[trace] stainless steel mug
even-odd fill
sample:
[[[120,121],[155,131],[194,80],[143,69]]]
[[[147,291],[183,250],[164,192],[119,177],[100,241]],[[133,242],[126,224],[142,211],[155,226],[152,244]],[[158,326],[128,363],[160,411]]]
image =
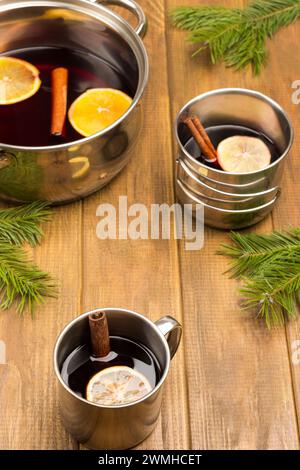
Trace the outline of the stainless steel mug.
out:
[[[148,57],[141,39],[146,31],[146,19],[142,9],[132,0],[0,0],[0,54],[20,49],[30,49],[38,47],[62,47],[97,56],[116,70],[131,86],[133,97],[133,103],[126,113],[112,125],[97,134],[71,143],[44,147],[21,147],[0,142],[0,199],[11,202],[27,202],[35,200],[46,200],[55,204],[71,202],[89,195],[103,187],[122,170],[129,160],[133,146],[136,142],[142,125],[141,99],[148,80]],[[106,7],[110,4],[122,6],[133,13],[138,18],[138,24],[135,30],[123,18]],[[85,172],[74,172],[73,163],[80,155]]]
[[[204,219],[205,225],[214,228],[226,230],[235,230],[249,227],[258,223],[264,219],[273,209],[279,196],[276,195],[273,199],[266,203],[262,199],[262,205],[247,209],[227,210],[205,202],[197,195],[185,186],[178,178],[176,181],[176,194],[181,204],[187,204],[192,206],[192,210],[191,215],[197,217],[196,206],[199,205],[203,207],[204,211]],[[200,223],[203,223],[203,216],[200,211]]]
[[[142,315],[132,311],[114,308],[100,309],[106,312],[111,335],[123,336],[143,344],[151,350],[159,362],[162,372],[161,379],[155,388],[145,397],[133,403],[117,406],[103,406],[92,403],[78,396],[66,385],[61,376],[62,365],[67,357],[74,349],[83,344],[87,344],[89,340],[89,333],[88,316],[98,310],[86,313],[78,317],[65,327],[57,340],[54,352],[54,368],[59,384],[59,398],[61,415],[66,428],[77,441],[92,449],[122,450],[134,447],[145,439],[155,428],[161,409],[163,386],[168,374],[171,360],[175,354],[180,343],[182,332],[181,326],[174,318],[167,316],[154,323]]]
[[[266,191],[258,193],[240,194],[226,192],[208,186],[205,182],[201,181],[185,162],[179,159],[176,163],[177,170],[176,172],[177,180],[182,183],[185,187],[201,199],[204,203],[211,204],[217,208],[222,208],[230,210],[241,210],[249,208],[254,208],[267,203],[274,199],[281,191],[279,187],[272,188]]]
[[[202,206],[204,210],[204,223],[210,227],[222,229],[242,229],[253,225],[264,219],[273,209],[278,200],[281,193],[280,183],[282,179],[284,167],[292,145],[294,133],[292,125],[285,111],[272,99],[258,92],[252,90],[235,88],[225,88],[207,92],[196,97],[189,102],[182,108],[177,117],[175,127],[175,132],[179,150],[179,156],[176,167],[176,193],[179,200],[182,204],[193,204],[193,214],[196,215],[195,204]],[[186,145],[191,136],[189,131],[182,118],[187,115],[199,114],[205,127],[224,125],[236,125],[249,127],[266,135],[274,141],[278,149],[280,156],[267,167],[261,170],[243,174],[226,172],[203,164],[191,155],[186,149]]]
[[[195,173],[202,182],[209,186],[218,190],[235,194],[257,193],[273,189],[279,186],[282,178],[284,166],[292,146],[294,134],[292,125],[286,113],[280,105],[266,95],[253,90],[236,88],[224,88],[210,91],[197,96],[185,105],[178,114],[175,126],[175,134],[179,149],[179,156]],[[279,157],[266,168],[250,173],[230,173],[209,167],[200,162],[187,152],[185,146],[190,137],[190,132],[182,121],[182,116],[198,114],[206,127],[229,124],[249,127],[268,136],[276,145],[280,153]]]

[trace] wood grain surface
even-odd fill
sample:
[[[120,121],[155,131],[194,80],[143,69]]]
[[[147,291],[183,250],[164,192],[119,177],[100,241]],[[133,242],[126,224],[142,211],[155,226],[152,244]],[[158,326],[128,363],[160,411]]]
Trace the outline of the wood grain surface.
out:
[[[128,205],[136,202],[145,204],[174,202],[174,168],[176,149],[172,129],[177,111],[190,99],[196,95],[214,88],[238,86],[262,91],[283,105],[298,128],[300,108],[292,103],[292,82],[300,78],[300,64],[297,50],[300,31],[300,22],[279,33],[269,46],[270,54],[267,66],[260,77],[254,78],[251,71],[237,73],[221,65],[211,66],[207,53],[191,59],[193,48],[185,42],[185,33],[172,28],[168,16],[170,8],[184,4],[220,4],[220,1],[179,0],[138,0],[148,16],[149,28],[145,41],[150,61],[150,82],[142,102],[145,113],[142,135],[126,169],[105,189],[80,203],[54,209],[52,221],[45,225],[46,236],[42,245],[30,253],[37,263],[57,277],[60,288],[59,298],[48,301],[38,309],[34,321],[28,315],[20,319],[14,310],[0,314],[0,340],[6,343],[6,364],[0,365],[0,449],[76,449],[80,447],[64,430],[58,411],[57,387],[52,366],[52,356],[55,339],[65,324],[82,312],[99,307],[120,307],[138,311],[154,321],[165,315],[172,315],[184,324],[184,338],[178,354],[174,358],[164,394],[162,413],[156,431],[138,448],[145,449],[299,449],[300,389],[300,366],[293,362],[293,343],[300,338],[300,320],[270,332],[252,317],[241,314],[238,302],[238,283],[224,277],[227,261],[214,253],[227,238],[226,232],[205,229],[205,247],[199,252],[186,252],[183,243],[175,240],[120,240],[100,241],[96,236],[96,210],[99,204],[107,202],[118,206],[119,196],[128,196]],[[282,197],[272,215],[252,230],[262,233],[291,225],[300,226],[299,158],[300,140],[296,131],[296,140],[284,177]],[[226,6],[247,4],[242,1],[226,0]]]

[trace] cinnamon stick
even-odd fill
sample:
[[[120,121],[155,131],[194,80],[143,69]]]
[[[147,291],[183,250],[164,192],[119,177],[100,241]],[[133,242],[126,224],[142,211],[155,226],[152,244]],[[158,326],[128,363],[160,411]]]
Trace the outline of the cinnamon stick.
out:
[[[66,119],[67,109],[68,85],[68,69],[61,67],[53,70],[52,73],[52,115],[51,130],[51,134],[55,136],[61,136],[63,133]]]
[[[200,120],[197,116],[193,116],[193,122],[195,126],[204,140],[205,142],[211,150],[212,152],[215,156],[216,159],[217,157],[217,152],[214,146],[211,141],[211,140],[202,124]]]
[[[197,116],[189,117],[184,118],[183,121],[189,128],[200,149],[203,154],[209,161],[218,165],[218,157],[217,152],[212,143],[209,137],[200,120]]]
[[[106,314],[100,311],[89,316],[89,324],[91,337],[92,349],[94,357],[99,358],[106,357],[110,352],[110,342],[108,326]]]
[[[213,162],[216,160],[216,155],[215,153],[210,147],[204,139],[200,132],[198,130],[194,122],[193,118],[189,117],[184,119],[184,123],[188,126],[190,130],[200,149],[204,155],[207,159]]]

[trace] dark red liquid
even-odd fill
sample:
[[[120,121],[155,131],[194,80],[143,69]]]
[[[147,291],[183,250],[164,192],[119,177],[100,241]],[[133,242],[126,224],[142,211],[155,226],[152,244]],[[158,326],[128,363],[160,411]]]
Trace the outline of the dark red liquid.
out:
[[[66,359],[63,365],[61,373],[62,378],[67,385],[79,396],[85,398],[86,396],[86,388],[91,378],[97,373],[106,368],[116,366],[126,366],[136,370],[145,376],[153,388],[157,385],[162,375],[160,364],[152,352],[147,347],[126,338],[111,336],[110,341],[111,351],[107,358],[101,359],[95,359],[91,354],[90,346],[84,345],[80,346],[71,353]]]
[[[60,48],[47,48],[43,47],[9,52],[5,55],[25,60],[36,66],[40,71],[40,77],[42,81],[42,86],[34,96],[22,102],[11,105],[0,105],[0,143],[22,146],[45,146],[62,144],[78,140],[83,137],[73,129],[67,118],[65,132],[63,137],[51,137],[51,71],[57,67],[64,67],[68,69],[69,73],[68,98],[68,109],[76,98],[89,89],[106,87],[118,89],[133,97],[134,91],[129,87],[129,82],[108,64],[98,57],[83,52]]]
[[[255,137],[261,139],[268,147],[271,153],[272,157],[272,162],[279,158],[281,154],[277,146],[272,139],[263,133],[250,128],[244,126],[232,125],[220,125],[206,128],[206,131],[210,138],[216,150],[220,142],[227,138],[238,135],[243,136]],[[201,152],[196,142],[193,137],[186,142],[185,147],[189,154],[201,162],[210,167],[217,168],[213,163],[209,162],[206,158]]]

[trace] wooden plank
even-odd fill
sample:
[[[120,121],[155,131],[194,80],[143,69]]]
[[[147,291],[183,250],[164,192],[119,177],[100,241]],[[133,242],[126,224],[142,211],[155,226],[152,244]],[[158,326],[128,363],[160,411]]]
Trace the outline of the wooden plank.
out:
[[[64,325],[80,312],[79,306],[81,285],[80,275],[81,253],[80,227],[81,223],[81,203],[53,210],[53,220],[45,225],[45,239],[41,247],[34,250],[34,261],[44,269],[50,272],[60,285],[59,299],[50,299],[36,311],[36,319],[31,319],[28,315],[20,319],[14,310],[2,313],[0,319],[0,340],[6,344],[6,365],[0,365],[0,419],[1,423],[0,438],[0,449],[73,449],[78,447],[63,428],[58,412],[58,403],[57,390],[52,363],[52,357],[55,340]]]
[[[149,17],[149,31],[145,41],[149,56],[151,71],[150,82],[142,104],[145,112],[143,132],[136,149],[132,152],[132,159],[125,171],[112,182],[107,188],[84,202],[83,225],[83,243],[84,249],[83,270],[83,310],[105,306],[121,307],[135,310],[155,320],[165,315],[172,315],[181,320],[181,304],[176,241],[126,240],[109,240],[101,241],[96,238],[96,225],[99,220],[96,216],[96,209],[99,204],[108,202],[118,207],[120,195],[128,196],[128,204],[141,203],[149,207],[153,203],[171,203],[174,199],[172,179],[171,140],[171,125],[169,117],[169,103],[165,40],[164,7],[161,1],[146,0],[140,2]],[[155,431],[139,448],[172,449],[187,449],[189,445],[189,425],[187,413],[187,403],[185,369],[182,346],[172,365],[170,374],[165,390],[162,415]]]
[[[192,448],[223,449],[298,449],[298,438],[288,354],[285,333],[283,329],[270,332],[250,318],[244,318],[239,311],[237,292],[238,284],[221,275],[227,265],[225,259],[216,257],[215,252],[227,236],[224,232],[206,229],[205,247],[200,253],[188,253],[181,247],[180,257],[183,292],[185,338],[188,345],[187,360],[189,403],[192,438]],[[226,69],[223,65],[211,66],[208,53],[191,59],[192,48],[184,42],[185,34],[170,27],[167,36],[168,42],[170,89],[172,97],[172,117],[191,98],[202,92],[215,88],[239,86],[257,89],[275,97],[282,84],[271,67],[264,72],[265,79],[253,77],[250,71],[239,73]],[[166,4],[169,8],[181,5],[199,4],[199,0],[167,0]],[[271,217],[254,229],[260,232],[270,231],[273,227]],[[247,2],[227,1],[225,6],[237,6]],[[280,63],[280,70],[287,68],[282,55]],[[206,1],[202,4],[220,4],[218,1]]]
[[[285,169],[282,185],[282,193],[281,200],[273,212],[273,222],[276,229],[287,228],[291,226],[300,227],[300,215],[299,211],[300,199],[300,195],[298,190],[300,166],[299,158],[300,148],[300,140],[298,130],[298,126],[300,115],[300,105],[293,104],[292,95],[296,90],[291,87],[294,81],[299,80],[300,74],[300,65],[298,60],[294,60],[297,53],[298,41],[300,30],[300,23],[298,22],[286,30],[279,33],[274,40],[274,47],[272,47],[269,59],[269,70],[272,70],[277,79],[273,92],[280,103],[288,113],[295,129],[295,140],[294,145]],[[297,356],[293,361],[293,355],[297,346],[296,342],[300,341],[300,318],[298,321],[289,323],[287,327],[287,340],[292,376],[292,382],[295,400],[299,436],[300,418],[300,365],[297,361]]]

